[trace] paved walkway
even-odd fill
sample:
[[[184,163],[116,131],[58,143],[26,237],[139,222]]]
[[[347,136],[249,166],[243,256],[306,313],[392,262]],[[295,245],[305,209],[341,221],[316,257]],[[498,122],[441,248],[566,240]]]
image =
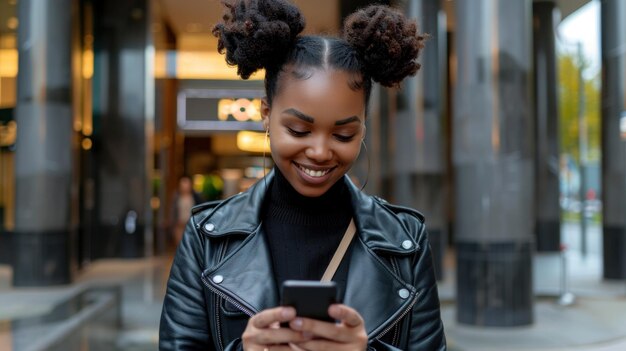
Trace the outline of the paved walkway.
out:
[[[626,281],[609,282],[602,279],[602,247],[600,226],[590,224],[588,231],[586,256],[581,254],[580,226],[575,223],[565,223],[562,228],[562,238],[568,249],[566,256],[567,291],[574,294],[575,303],[565,308],[556,303],[562,291],[562,257],[558,254],[534,254],[533,271],[534,289],[536,297],[534,311],[535,320],[533,325],[525,327],[505,328],[483,328],[461,325],[456,322],[455,289],[455,268],[454,253],[450,252],[446,257],[444,281],[438,283],[442,302],[442,316],[450,349],[467,351],[512,350],[532,350],[559,351],[563,350],[592,351],[626,351]]]
[[[56,342],[59,333],[65,333],[69,330],[75,335],[53,350],[74,350],[139,351],[156,350],[158,342],[158,327],[166,280],[169,273],[171,258],[155,258],[135,260],[103,260],[97,261],[79,275],[73,285],[45,288],[13,288],[9,286],[11,271],[7,266],[0,266],[0,350],[28,351],[50,350],[41,346],[41,340]],[[112,311],[121,314],[121,328],[112,328],[113,323],[91,323],[96,319],[102,319],[101,315],[107,313],[106,306],[91,317],[82,315],[84,309],[82,305],[90,306],[90,301],[85,302],[71,303],[69,308],[58,308],[58,306],[73,300],[83,291],[111,286],[120,288],[122,299],[118,311]],[[77,325],[59,319],[58,313],[70,315],[84,325]]]

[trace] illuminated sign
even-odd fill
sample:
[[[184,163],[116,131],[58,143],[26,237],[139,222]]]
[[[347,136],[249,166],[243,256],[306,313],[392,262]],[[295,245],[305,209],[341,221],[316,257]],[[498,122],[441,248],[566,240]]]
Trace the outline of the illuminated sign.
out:
[[[240,90],[232,89],[228,90],[216,89],[183,89],[178,93],[177,120],[179,128],[186,131],[204,131],[208,132],[219,131],[238,131],[245,130],[262,131],[261,104],[261,99],[264,95],[263,90]]]
[[[262,119],[260,110],[261,106],[261,99],[250,99],[240,98],[235,100],[231,99],[221,99],[218,103],[218,118],[220,121],[235,120],[240,122],[253,121],[261,121]]]

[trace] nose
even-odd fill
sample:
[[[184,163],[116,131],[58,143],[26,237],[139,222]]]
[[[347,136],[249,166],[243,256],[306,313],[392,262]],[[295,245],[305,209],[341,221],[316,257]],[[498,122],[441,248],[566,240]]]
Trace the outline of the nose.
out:
[[[333,154],[328,142],[325,138],[319,137],[314,139],[313,139],[311,143],[307,148],[305,152],[306,157],[317,163],[322,163],[332,160]]]

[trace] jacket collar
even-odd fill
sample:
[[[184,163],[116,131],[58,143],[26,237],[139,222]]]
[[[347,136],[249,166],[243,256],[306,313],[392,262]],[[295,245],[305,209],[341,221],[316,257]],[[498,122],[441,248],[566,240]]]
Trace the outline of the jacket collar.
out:
[[[350,192],[357,232],[359,236],[366,246],[373,250],[402,255],[410,254],[419,249],[404,221],[398,215],[399,211],[414,216],[423,221],[420,214],[413,210],[391,205],[379,198],[366,195],[354,185],[348,176],[344,176],[343,180],[346,184]],[[274,170],[255,184],[247,191],[234,196],[217,205],[215,210],[200,222],[199,226],[205,234],[214,237],[226,236],[231,234],[248,235],[254,232],[260,226],[262,206],[269,186],[274,179]],[[240,211],[218,211],[219,206],[235,206]]]

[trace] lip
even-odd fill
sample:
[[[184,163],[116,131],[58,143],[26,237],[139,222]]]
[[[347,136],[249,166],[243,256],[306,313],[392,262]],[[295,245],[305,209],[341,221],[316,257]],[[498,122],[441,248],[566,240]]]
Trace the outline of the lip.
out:
[[[316,185],[321,184],[327,181],[331,178],[333,172],[336,166],[330,167],[325,167],[304,165],[294,162],[292,163],[300,177],[303,180],[307,183]],[[329,171],[324,176],[318,177],[313,177],[304,172],[300,167],[301,167],[317,171]]]

